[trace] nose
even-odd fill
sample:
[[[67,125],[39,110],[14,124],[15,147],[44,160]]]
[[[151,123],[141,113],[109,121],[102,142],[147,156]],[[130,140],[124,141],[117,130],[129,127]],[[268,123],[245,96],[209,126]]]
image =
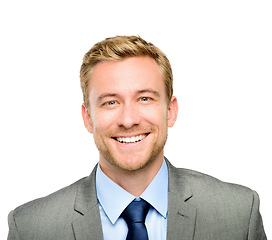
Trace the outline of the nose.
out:
[[[121,127],[125,127],[123,128],[129,129],[133,127],[134,126],[139,125],[140,121],[140,116],[136,106],[135,106],[132,104],[124,104],[120,110],[120,113],[118,117],[118,125]]]

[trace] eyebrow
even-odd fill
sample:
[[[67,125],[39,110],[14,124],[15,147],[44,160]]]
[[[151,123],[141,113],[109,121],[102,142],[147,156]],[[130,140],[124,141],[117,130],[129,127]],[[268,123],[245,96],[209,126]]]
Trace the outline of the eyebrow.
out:
[[[118,94],[114,93],[105,93],[103,94],[102,94],[97,98],[96,103],[98,103],[102,101],[102,99],[109,97],[114,97]]]
[[[157,97],[161,97],[160,96],[159,92],[152,89],[142,89],[144,90],[140,90],[136,93],[140,94],[145,93],[149,93],[153,94]]]

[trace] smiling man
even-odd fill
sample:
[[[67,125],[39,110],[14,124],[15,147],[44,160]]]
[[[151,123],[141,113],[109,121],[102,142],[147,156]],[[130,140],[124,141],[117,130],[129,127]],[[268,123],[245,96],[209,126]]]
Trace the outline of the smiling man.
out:
[[[80,73],[84,102],[82,106],[82,116],[86,129],[93,135],[99,154],[99,162],[89,177],[83,179],[46,197],[32,201],[17,208],[9,214],[9,225],[10,229],[8,239],[39,239],[65,239],[145,240],[187,239],[204,240],[266,240],[259,208],[259,198],[256,192],[242,186],[226,183],[204,174],[189,170],[175,168],[164,156],[164,146],[166,142],[168,127],[172,127],[176,121],[178,110],[177,98],[173,96],[173,80],[171,67],[167,57],[156,47],[137,36],[119,36],[107,39],[96,44],[85,54]]]
[[[146,188],[158,172],[162,165],[163,159],[163,148],[165,144],[167,136],[167,126],[173,126],[177,116],[177,102],[176,98],[171,96],[169,100],[166,95],[165,86],[158,65],[155,60],[148,56],[128,57],[121,61],[102,62],[96,65],[91,74],[90,78],[88,108],[84,104],[82,108],[84,122],[88,131],[92,133],[97,147],[100,153],[100,166],[102,170],[110,179],[135,196],[139,196]]]

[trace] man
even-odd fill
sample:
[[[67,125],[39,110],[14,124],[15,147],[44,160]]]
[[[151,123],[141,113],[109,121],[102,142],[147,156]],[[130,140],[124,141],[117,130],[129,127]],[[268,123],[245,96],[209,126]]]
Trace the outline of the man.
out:
[[[175,168],[164,156],[164,147],[167,137],[167,128],[173,126],[176,120],[178,111],[177,99],[173,95],[171,66],[167,58],[158,48],[136,36],[117,36],[95,44],[91,50],[85,54],[80,74],[84,103],[82,107],[82,115],[86,129],[92,134],[99,152],[99,162],[89,177],[85,178],[44,198],[38,199],[17,208],[9,214],[9,239],[39,239],[73,239],[82,240],[115,239],[142,239],[158,240],[162,239],[229,240],[266,240],[259,208],[259,199],[257,193],[245,187],[222,182],[212,177],[193,171]]]

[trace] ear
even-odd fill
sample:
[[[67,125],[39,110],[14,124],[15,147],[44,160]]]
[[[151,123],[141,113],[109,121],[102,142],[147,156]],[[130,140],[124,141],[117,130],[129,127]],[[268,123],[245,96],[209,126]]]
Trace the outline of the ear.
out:
[[[168,106],[168,127],[170,127],[174,126],[175,123],[177,118],[178,112],[178,105],[176,97],[173,96],[171,99],[171,100]]]
[[[87,108],[83,103],[82,105],[82,116],[84,123],[85,126],[88,131],[88,132],[93,133],[93,126],[92,122],[91,117]]]

